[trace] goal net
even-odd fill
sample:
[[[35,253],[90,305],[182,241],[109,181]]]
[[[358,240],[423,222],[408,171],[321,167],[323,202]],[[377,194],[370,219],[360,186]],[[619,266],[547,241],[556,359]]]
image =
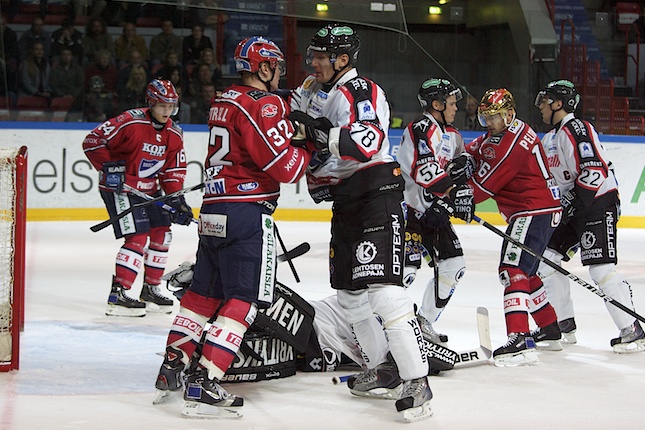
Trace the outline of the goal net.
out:
[[[26,169],[27,147],[19,148],[0,148],[0,371],[18,369],[19,361],[19,336],[23,321],[24,313],[24,274],[26,207]]]

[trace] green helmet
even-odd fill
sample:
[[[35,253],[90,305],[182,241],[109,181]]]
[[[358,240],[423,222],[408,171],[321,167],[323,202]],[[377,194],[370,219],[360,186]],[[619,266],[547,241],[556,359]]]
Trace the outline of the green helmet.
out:
[[[548,103],[549,105],[555,101],[560,100],[563,104],[563,108],[566,112],[570,113],[575,111],[580,101],[580,97],[573,83],[567,80],[560,80],[556,81],[553,81],[547,84],[544,89],[538,92],[534,104],[538,108],[544,99],[548,99]]]
[[[354,30],[349,26],[336,23],[334,24],[329,24],[320,29],[311,39],[311,43],[307,49],[307,64],[311,65],[311,61],[315,52],[324,52],[330,54],[330,61],[333,63],[339,55],[348,54],[350,59],[349,63],[352,64],[357,61],[358,55],[360,48],[360,40]]]
[[[422,107],[425,109],[432,106],[432,101],[437,100],[444,104],[446,103],[447,98],[454,95],[457,101],[462,99],[461,89],[456,86],[449,80],[438,78],[432,78],[423,82],[418,93],[418,99]]]

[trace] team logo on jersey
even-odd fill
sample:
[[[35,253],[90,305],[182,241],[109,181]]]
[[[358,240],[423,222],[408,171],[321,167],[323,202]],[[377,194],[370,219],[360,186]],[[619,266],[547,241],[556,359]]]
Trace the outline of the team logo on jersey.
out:
[[[150,178],[154,176],[163,166],[166,160],[150,160],[142,159],[139,165],[139,169],[138,176],[141,178]]]
[[[320,90],[317,92],[317,96],[322,99],[325,100],[328,98],[328,94],[322,90]]]
[[[268,117],[268,118],[276,116],[278,112],[278,108],[276,105],[272,104],[265,104],[262,108],[261,112],[261,116],[264,117]]]
[[[417,146],[419,155],[427,155],[431,153],[430,149],[425,139],[420,139]]]
[[[164,145],[160,145],[149,143],[144,142],[142,147],[142,151],[147,153],[154,157],[163,157],[165,154],[166,150],[166,146]],[[161,138],[158,134],[158,141]]]
[[[594,246],[596,242],[596,238],[594,234],[593,233],[589,231],[585,231],[581,236],[580,242],[582,247],[585,249],[589,249]]]
[[[370,121],[376,119],[376,113],[370,101],[366,100],[358,103],[357,104],[358,116],[359,120],[364,121]]]
[[[241,184],[237,186],[238,191],[243,192],[247,192],[252,191],[258,188],[260,185],[256,182],[251,182],[247,183]]]
[[[237,91],[232,90],[228,90],[222,94],[221,97],[222,98],[231,99],[235,99],[241,95],[241,93]]]
[[[370,241],[366,241],[359,243],[359,244],[356,250],[356,255],[357,261],[361,264],[366,264],[374,260],[378,252],[375,244]]]
[[[483,151],[483,154],[486,159],[494,159],[496,155],[494,149],[490,147],[486,147]]]
[[[594,153],[593,148],[590,142],[582,142],[578,144],[578,146],[579,152],[581,157],[586,158],[593,157]]]

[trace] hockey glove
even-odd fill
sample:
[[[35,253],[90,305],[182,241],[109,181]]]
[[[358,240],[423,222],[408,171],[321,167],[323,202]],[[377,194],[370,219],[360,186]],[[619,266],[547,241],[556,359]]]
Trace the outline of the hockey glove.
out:
[[[574,203],[576,199],[576,195],[575,190],[572,189],[568,191],[561,195],[560,199],[563,210],[562,211],[562,223],[565,224],[572,218],[573,218],[576,211],[576,208]]]
[[[454,186],[450,191],[449,194],[450,199],[454,208],[454,216],[463,220],[467,223],[471,223],[475,208],[474,195],[473,188],[467,185],[463,184]]]
[[[287,116],[288,119],[294,122],[294,126],[297,128],[304,126],[305,135],[307,140],[313,142],[317,150],[324,150],[328,149],[328,138],[330,129],[334,126],[326,117],[314,118],[303,112],[299,111],[292,111]]]
[[[108,188],[117,193],[123,193],[123,186],[126,181],[126,168],[124,159],[114,162],[107,162],[103,163],[101,173],[101,183]]]
[[[450,223],[450,218],[454,213],[454,209],[450,205],[450,204],[443,200],[435,197],[426,211],[422,220],[424,226],[428,228],[438,228],[446,226]]]
[[[185,200],[184,196],[180,196],[168,200],[168,204],[176,210],[170,213],[171,221],[174,223],[182,225],[188,225],[192,222],[193,216],[192,209],[188,205]]]
[[[475,168],[475,161],[473,157],[467,154],[462,154],[455,158],[447,165],[446,170],[454,184],[463,184],[473,176]]]

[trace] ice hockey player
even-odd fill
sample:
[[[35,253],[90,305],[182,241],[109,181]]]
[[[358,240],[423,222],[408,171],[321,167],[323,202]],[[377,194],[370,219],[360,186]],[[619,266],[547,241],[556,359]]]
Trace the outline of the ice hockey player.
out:
[[[100,172],[99,189],[109,215],[114,216],[139,203],[144,203],[144,199],[129,192],[128,186],[152,197],[156,197],[183,189],[186,167],[182,130],[169,118],[177,111],[178,95],[171,81],[153,79],[145,90],[148,107],[129,110],[104,122],[91,131],[84,140],[83,147],[85,154],[94,167]],[[165,202],[176,209],[172,214],[155,205],[149,205],[136,209],[113,226],[116,239],[124,238],[124,243],[116,256],[116,267],[108,300],[106,315],[139,317],[146,315],[145,311],[171,313],[174,301],[161,294],[159,287],[160,278],[163,274],[172,237],[170,228],[171,222],[186,225],[191,224],[193,213],[183,197],[176,197]],[[125,291],[130,290],[138,275],[143,266],[144,279],[139,301],[128,296]]]
[[[557,185],[548,169],[544,152],[537,134],[525,123],[516,117],[514,98],[508,89],[498,88],[486,91],[479,104],[478,113],[481,124],[487,128],[487,133],[475,139],[465,149],[475,158],[476,166],[474,174],[466,184],[455,186],[447,193],[455,208],[455,215],[470,223],[475,205],[489,198],[494,199],[503,218],[509,223],[505,233],[538,253],[543,252],[554,229],[560,221],[561,211]],[[535,340],[559,340],[561,335],[554,310],[547,298],[540,277],[536,274],[539,260],[525,252],[505,239],[502,244],[501,260],[498,268],[500,281],[504,287],[504,308],[508,340],[506,344],[494,351],[495,364],[499,366],[514,366],[539,362],[535,349]],[[534,333],[530,332],[528,316],[529,311],[538,326]]]
[[[560,188],[563,211],[563,220],[554,233],[544,254],[548,259],[559,264],[563,260],[567,261],[574,250],[581,246],[581,261],[598,287],[609,297],[634,310],[631,287],[616,269],[618,254],[616,227],[620,210],[618,187],[611,163],[607,160],[604,149],[592,124],[575,117],[575,111],[580,101],[580,97],[572,81],[558,80],[549,83],[537,94],[535,104],[540,110],[544,122],[555,127],[545,135],[542,141],[548,160],[550,169]],[[565,343],[575,343],[576,326],[568,278],[545,263],[541,263],[538,270],[542,278],[550,301],[556,310]],[[610,344],[615,352],[622,353],[645,351],[645,335],[639,321],[610,303],[605,302],[609,314],[620,331],[619,336],[611,340]]]
[[[168,335],[166,352],[156,383],[159,397],[180,388],[180,376],[204,336],[200,359],[196,370],[189,376],[184,394],[185,404],[181,414],[188,417],[223,418],[241,416],[242,398],[228,393],[219,383],[234,359],[246,332],[255,319],[258,309],[268,307],[273,301],[276,260],[273,214],[280,194],[280,183],[295,183],[302,177],[311,158],[312,144],[291,145],[292,140],[299,137],[291,121],[285,118],[290,108],[280,96],[270,93],[278,88],[280,78],[285,72],[284,55],[275,43],[263,37],[255,36],[241,41],[235,51],[235,64],[242,83],[229,86],[219,98],[214,98],[211,104],[208,124],[210,132],[208,155],[205,162],[206,186],[199,218],[199,241],[192,283],[180,302],[180,308]],[[203,330],[210,319],[210,329]]]
[[[404,238],[403,185],[399,166],[389,153],[388,133],[390,110],[384,91],[374,82],[359,75],[356,66],[361,43],[353,27],[341,24],[327,24],[313,36],[307,51],[307,62],[314,70],[293,93],[290,118],[305,125],[308,137],[321,149],[309,167],[307,175],[309,191],[315,202],[333,201],[330,250],[331,285],[359,344],[369,369],[347,382],[352,393],[368,395],[374,388],[401,389],[395,406],[404,420],[413,421],[429,417],[432,412],[430,405],[432,395],[427,378],[427,362],[422,352],[423,344],[413,302],[403,287]],[[396,363],[398,375],[384,352],[389,350]],[[382,318],[385,332],[375,319],[374,313]]]
[[[417,315],[424,338],[428,341],[437,344],[446,344],[448,337],[435,331],[432,324],[436,322],[449,301],[465,271],[465,262],[461,245],[450,220],[452,209],[447,202],[439,198],[457,181],[465,182],[472,174],[474,163],[473,158],[464,152],[464,143],[460,133],[450,125],[454,121],[458,102],[462,97],[461,90],[447,79],[431,78],[422,83],[418,93],[418,99],[424,111],[422,115],[410,122],[404,130],[397,157],[405,183],[404,197],[408,209],[405,241],[406,253],[406,263],[404,271],[404,285],[409,286],[414,280],[422,259],[426,255],[436,274],[427,286]]]

